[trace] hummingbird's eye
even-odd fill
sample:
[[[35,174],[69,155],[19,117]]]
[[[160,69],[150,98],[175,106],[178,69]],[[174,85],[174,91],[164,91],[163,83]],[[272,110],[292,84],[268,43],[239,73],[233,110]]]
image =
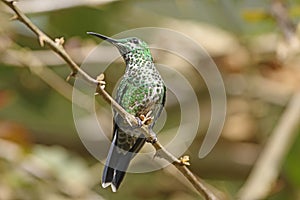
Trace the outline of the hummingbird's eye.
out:
[[[132,41],[134,44],[138,44],[139,42],[137,38],[133,38]]]

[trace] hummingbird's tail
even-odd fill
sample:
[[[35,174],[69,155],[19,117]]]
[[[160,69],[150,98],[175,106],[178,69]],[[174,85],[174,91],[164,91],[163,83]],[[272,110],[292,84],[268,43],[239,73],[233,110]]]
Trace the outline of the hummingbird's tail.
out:
[[[117,143],[118,139],[118,132],[121,131],[118,127],[115,127],[114,135],[112,143],[110,147],[108,155],[105,166],[104,167],[102,178],[102,187],[105,188],[109,186],[111,186],[113,192],[116,192],[120,185],[126,173],[126,171],[128,167],[131,160],[141,148],[144,144],[146,140],[145,138],[138,138],[132,148],[127,152],[119,148]]]
[[[105,188],[109,186],[111,186],[113,192],[116,192],[120,185],[124,177],[126,172],[118,170],[115,169],[107,166],[106,165],[103,172],[102,181],[102,187]],[[128,163],[129,165],[129,162]]]

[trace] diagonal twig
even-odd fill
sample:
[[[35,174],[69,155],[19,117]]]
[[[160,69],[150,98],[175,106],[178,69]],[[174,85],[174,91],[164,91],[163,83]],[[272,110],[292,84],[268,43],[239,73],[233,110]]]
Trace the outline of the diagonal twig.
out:
[[[285,157],[293,142],[297,134],[296,130],[300,124],[300,92],[296,92],[292,97],[278,124],[275,128],[273,133],[268,140],[263,151],[259,157],[248,179],[244,185],[241,189],[239,193],[239,199],[245,200],[252,199],[264,199],[268,196],[272,189],[276,181]]]
[[[278,58],[282,61],[288,57],[299,54],[299,50],[300,44],[299,38],[297,34],[297,27],[289,16],[288,13],[288,8],[287,4],[288,2],[284,0],[272,0],[270,4],[270,11],[273,17],[276,21],[278,27],[282,33],[284,37],[284,43],[279,43],[277,49],[277,54]]]
[[[272,14],[278,25],[278,26],[283,33],[285,38],[288,42],[291,42],[295,36],[296,27],[295,25],[289,17],[288,15],[288,11],[285,5],[284,6],[284,1],[280,0],[272,0],[270,7],[271,14]]]
[[[91,77],[76,64],[67,53],[64,49],[60,40],[54,40],[49,37],[30,21],[22,11],[16,6],[16,2],[9,0],[0,0],[12,9],[16,14],[13,18],[18,20],[27,26],[30,30],[36,34],[42,47],[45,43],[64,60],[68,64],[72,71],[71,76],[78,75],[90,84],[96,86],[96,92],[103,96],[103,97],[122,117],[128,119],[132,125],[138,125],[138,123],[134,116],[130,115],[101,87],[101,82]],[[202,180],[196,177],[188,168],[185,164],[174,156],[169,152],[161,145],[159,141],[157,141],[152,143],[153,147],[159,152],[160,156],[167,160],[175,166],[189,181],[193,185],[197,191],[207,199],[213,200],[220,199],[208,188],[212,188],[212,186],[206,187],[209,185]],[[154,133],[149,130],[146,125],[142,125],[139,129],[146,137],[150,139],[154,139]]]

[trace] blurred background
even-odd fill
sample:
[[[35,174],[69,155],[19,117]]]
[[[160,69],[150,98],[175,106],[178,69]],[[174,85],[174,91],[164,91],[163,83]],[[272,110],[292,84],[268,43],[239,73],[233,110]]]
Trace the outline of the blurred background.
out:
[[[201,112],[201,119],[197,137],[187,152],[191,160],[191,170],[224,193],[226,199],[235,199],[256,161],[283,115],[292,98],[299,93],[300,73],[299,40],[300,1],[223,0],[155,1],[142,1],[88,0],[84,1],[58,0],[19,0],[17,4],[38,27],[53,38],[64,37],[66,50],[79,65],[92,49],[98,44],[99,40],[86,35],[86,31],[94,31],[110,36],[129,29],[148,26],[169,28],[184,33],[202,45],[217,65],[222,75],[226,89],[227,99],[227,112],[225,125],[220,139],[210,154],[202,160],[198,158],[199,149],[210,120],[211,104],[207,88],[201,77],[196,75],[191,67],[185,67],[186,63],[164,55],[157,51],[153,52],[154,60],[174,67],[186,77],[196,92]],[[72,79],[69,84],[64,80],[70,73],[68,66],[53,52],[47,48],[42,48],[34,34],[20,22],[8,20],[12,17],[11,10],[4,4],[0,2],[0,188],[0,199],[124,199],[199,199],[197,194],[172,166],[158,171],[142,174],[128,174],[118,192],[114,194],[108,189],[102,189],[100,183],[103,165],[89,153],[81,142],[75,128],[72,113]],[[290,132],[288,141],[283,140],[284,152],[281,158],[280,169],[277,180],[268,193],[268,199],[300,199],[300,138],[299,119],[296,115],[296,124]],[[166,133],[169,140],[178,126],[180,108],[170,93],[166,107],[168,118],[161,132]],[[124,72],[125,65],[120,58],[105,71],[106,89],[111,94],[116,83]],[[97,117],[105,126],[109,137],[112,128],[111,109],[101,98],[97,98],[96,108],[102,110]],[[114,48],[109,46],[91,65],[97,67]],[[84,105],[76,105],[84,109]]]

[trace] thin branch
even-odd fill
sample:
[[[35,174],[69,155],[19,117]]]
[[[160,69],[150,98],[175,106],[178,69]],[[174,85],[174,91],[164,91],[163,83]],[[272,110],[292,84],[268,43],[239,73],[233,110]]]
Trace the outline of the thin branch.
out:
[[[288,42],[291,42],[295,36],[296,27],[295,25],[289,17],[288,15],[288,11],[286,5],[284,5],[284,1],[282,0],[272,0],[271,5],[271,13],[277,22],[277,23],[279,27],[283,33],[285,38]]]
[[[50,38],[31,22],[29,18],[24,15],[21,10],[19,10],[14,1],[5,0],[1,0],[15,12],[17,19],[23,23],[34,32],[37,36],[42,47],[45,43],[64,60],[70,67],[72,71],[71,76],[79,75],[87,82],[92,85],[96,85],[96,92],[103,96],[106,101],[111,104],[114,109],[125,119],[126,119],[134,126],[138,126],[138,123],[134,116],[127,113],[101,86],[100,81],[93,78],[83,71],[70,57],[66,52],[62,46],[61,42],[54,41]],[[219,198],[207,187],[206,188],[207,184],[202,180],[197,178],[187,167],[182,161],[178,159],[170,153],[161,145],[159,141],[157,141],[152,143],[153,146],[159,154],[162,157],[167,160],[175,166],[191,183],[199,193],[203,195],[207,199],[214,200]],[[150,140],[154,140],[155,133],[148,129],[147,125],[143,125],[137,128]]]
[[[299,54],[299,50],[300,44],[299,38],[296,32],[296,26],[290,18],[288,14],[288,12],[287,1],[283,0],[273,0],[271,1],[270,10],[272,15],[274,19],[275,19],[280,30],[283,34],[284,38],[284,42],[282,43],[279,42],[277,49],[277,55],[278,59],[282,61],[286,59],[288,57],[295,56]]]
[[[66,52],[62,46],[62,44],[56,42],[49,37],[30,21],[30,19],[25,16],[17,6],[15,6],[16,2],[14,1],[6,0],[2,0],[2,2],[3,2],[8,6],[15,12],[16,16],[15,18],[25,24],[30,30],[36,34],[39,40],[40,46],[44,46],[45,43],[63,59],[64,59],[71,68],[73,72],[72,76],[73,75],[76,75],[78,73],[82,76],[84,80],[91,84],[96,85],[98,85],[98,81],[92,78],[86,73],[82,70],[80,68],[70,57]]]
[[[276,181],[285,157],[293,143],[294,140],[297,135],[297,131],[296,131],[300,124],[300,92],[297,92],[291,99],[277,126],[275,128],[273,133],[268,140],[263,151],[259,157],[248,179],[240,191],[238,196],[239,196],[241,200],[256,199],[265,199],[270,192]]]

